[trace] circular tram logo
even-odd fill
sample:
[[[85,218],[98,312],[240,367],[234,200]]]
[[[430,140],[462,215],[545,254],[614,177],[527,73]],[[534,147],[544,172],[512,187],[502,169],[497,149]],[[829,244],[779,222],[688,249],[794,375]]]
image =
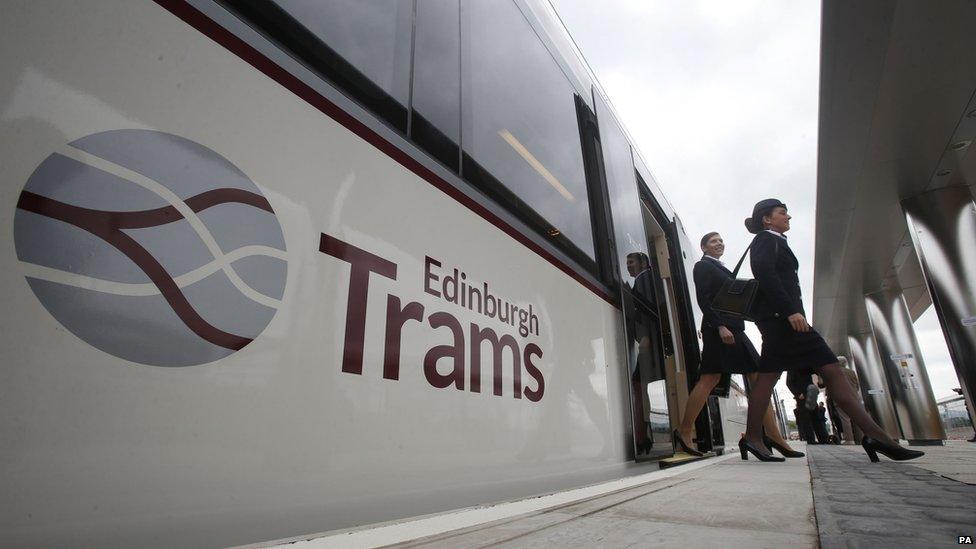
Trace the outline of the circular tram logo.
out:
[[[124,129],[96,133],[72,142],[46,158],[29,178],[19,198],[14,221],[15,249],[31,288],[45,308],[68,330],[98,349],[132,362],[160,366],[191,366],[215,361],[245,347],[267,327],[281,303],[287,275],[286,249],[280,225],[269,202],[253,182],[234,165],[209,148],[178,136],[150,130]]]

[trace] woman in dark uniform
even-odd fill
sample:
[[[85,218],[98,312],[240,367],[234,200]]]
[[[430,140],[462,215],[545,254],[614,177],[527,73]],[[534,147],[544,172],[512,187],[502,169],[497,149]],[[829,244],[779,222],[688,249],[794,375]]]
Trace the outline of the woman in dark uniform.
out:
[[[712,391],[723,376],[735,373],[748,375],[751,383],[758,368],[759,356],[751,342],[745,334],[743,320],[718,313],[711,308],[711,303],[725,281],[733,276],[720,260],[724,252],[724,241],[718,232],[710,232],[703,236],[700,246],[705,256],[696,263],[693,271],[698,304],[703,314],[701,329],[703,345],[699,379],[689,396],[681,424],[673,434],[676,444],[689,454],[702,455],[699,451],[692,449],[690,442],[694,422]],[[775,448],[786,457],[804,457],[803,453],[792,450],[782,436],[777,425],[771,404],[766,410],[763,423],[767,437],[766,445]]]
[[[751,246],[751,267],[759,288],[753,314],[763,339],[762,352],[756,379],[751,388],[747,418],[747,432],[739,444],[743,460],[749,451],[762,461],[769,461],[771,456],[762,440],[762,417],[774,386],[783,371],[790,370],[806,373],[816,373],[824,382],[837,403],[865,433],[862,444],[871,461],[878,461],[877,453],[881,453],[892,459],[903,460],[920,457],[925,453],[901,447],[875,422],[857,399],[850,387],[834,353],[819,334],[808,324],[803,306],[797,272],[799,263],[788,244],[785,234],[790,228],[790,217],[785,204],[776,199],[765,199],[756,204],[751,217],[745,220],[747,230],[756,235]]]

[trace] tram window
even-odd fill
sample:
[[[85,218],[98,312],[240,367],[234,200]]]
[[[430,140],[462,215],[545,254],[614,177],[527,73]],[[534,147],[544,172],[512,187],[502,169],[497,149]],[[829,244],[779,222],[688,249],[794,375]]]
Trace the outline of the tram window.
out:
[[[636,252],[647,253],[647,235],[641,208],[633,157],[629,141],[612,114],[602,97],[598,95],[596,112],[598,120],[604,156],[609,198],[620,272],[627,273],[627,254]]]
[[[444,164],[457,171],[459,165],[460,119],[460,65],[459,0],[438,0],[417,2],[411,123],[411,138]]]
[[[496,200],[504,204],[567,252],[595,268],[595,255],[574,89],[515,4],[509,1],[463,0],[461,19],[463,176]]]
[[[238,12],[255,23],[312,69],[317,71],[397,128],[405,132],[409,91],[410,51],[413,20],[413,0],[274,0],[270,2],[255,0],[243,0],[229,3]]]

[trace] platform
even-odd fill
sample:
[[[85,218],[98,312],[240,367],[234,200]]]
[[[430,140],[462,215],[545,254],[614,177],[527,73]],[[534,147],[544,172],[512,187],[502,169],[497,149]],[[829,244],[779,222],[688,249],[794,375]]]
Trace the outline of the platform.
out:
[[[772,547],[931,547],[956,545],[958,535],[976,536],[976,444],[952,440],[943,447],[924,448],[928,455],[914,462],[869,461],[860,446],[795,446],[808,456],[779,463],[743,462],[736,453],[610,483],[494,506],[460,511],[369,528],[333,533],[306,540],[299,538],[288,540],[290,549],[395,545],[399,547],[732,547],[753,548]]]
[[[925,447],[926,456],[910,462],[894,462],[883,459],[878,463],[866,463],[861,448],[836,446],[815,446],[808,453],[820,542],[823,549],[873,547],[923,548],[956,545],[958,536],[976,536],[976,485],[965,482],[976,476],[976,444],[951,441],[944,447]]]

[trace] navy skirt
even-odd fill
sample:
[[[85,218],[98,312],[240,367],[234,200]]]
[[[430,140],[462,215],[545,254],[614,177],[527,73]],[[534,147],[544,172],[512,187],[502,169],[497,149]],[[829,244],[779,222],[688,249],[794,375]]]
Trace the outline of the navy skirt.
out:
[[[795,371],[802,373],[815,373],[814,369],[837,362],[837,356],[829,347],[819,333],[812,329],[807,332],[796,332],[786,319],[771,318],[755,322],[763,337],[759,372],[772,372]]]
[[[732,330],[735,341],[732,345],[727,345],[722,342],[717,329],[711,328],[702,328],[703,348],[700,369],[700,374],[746,374],[758,371],[760,357],[754,346],[743,331]]]

